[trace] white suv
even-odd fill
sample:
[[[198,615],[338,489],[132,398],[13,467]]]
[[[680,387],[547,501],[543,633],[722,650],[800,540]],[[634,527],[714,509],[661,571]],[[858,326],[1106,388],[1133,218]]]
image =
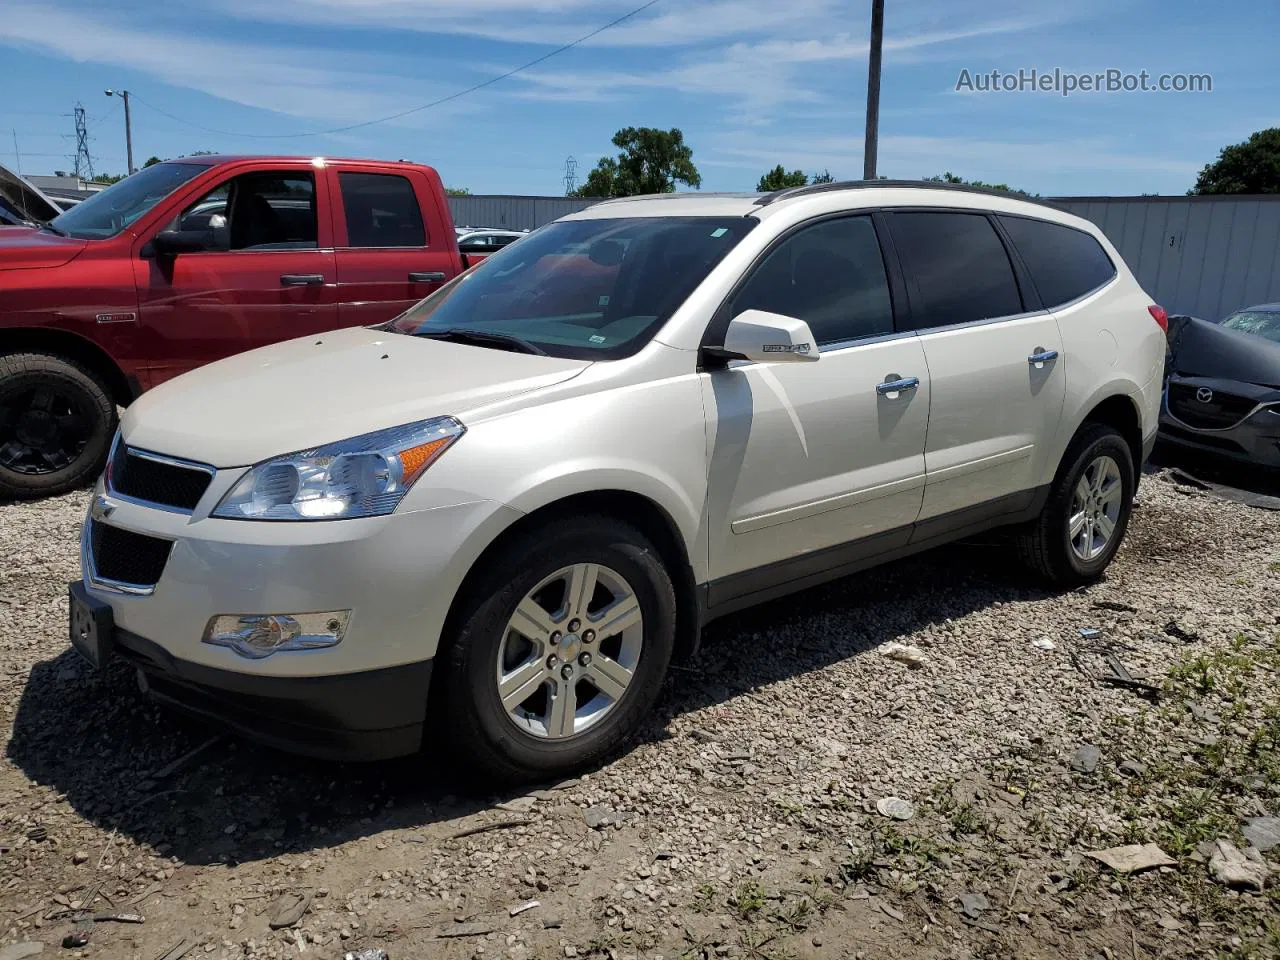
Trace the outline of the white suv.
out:
[[[1096,227],[1055,208],[992,193],[884,181],[807,187],[768,195],[677,195],[607,201],[548,225],[477,265],[390,323],[276,344],[206,366],[147,393],[128,410],[83,530],[83,581],[72,584],[71,640],[95,664],[123,657],[154,696],[273,743],[324,757],[388,757],[437,742],[489,778],[551,778],[598,762],[632,736],[655,702],[671,659],[691,654],[708,619],[987,528],[1013,524],[1034,571],[1062,587],[1098,578],[1123,539],[1139,473],[1158,426],[1165,319]]]

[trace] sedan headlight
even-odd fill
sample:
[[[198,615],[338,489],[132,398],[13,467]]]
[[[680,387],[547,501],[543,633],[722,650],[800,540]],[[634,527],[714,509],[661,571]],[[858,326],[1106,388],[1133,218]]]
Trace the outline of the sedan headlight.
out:
[[[363,435],[265,461],[251,468],[214,509],[213,516],[221,518],[283,521],[345,519],[391,514],[416,480],[466,429],[453,417],[441,417]]]

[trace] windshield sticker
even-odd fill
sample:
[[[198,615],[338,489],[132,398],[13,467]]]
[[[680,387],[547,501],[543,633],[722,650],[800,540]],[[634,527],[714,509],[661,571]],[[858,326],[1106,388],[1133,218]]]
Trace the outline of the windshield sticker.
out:
[[[597,334],[592,336],[588,339],[592,343],[604,343],[607,337]]]
[[[727,228],[723,227],[719,227],[711,233],[711,237],[716,238],[722,237],[724,235],[728,232]]]
[[[598,299],[598,306],[607,306],[609,303],[610,297],[607,295],[601,295]]]

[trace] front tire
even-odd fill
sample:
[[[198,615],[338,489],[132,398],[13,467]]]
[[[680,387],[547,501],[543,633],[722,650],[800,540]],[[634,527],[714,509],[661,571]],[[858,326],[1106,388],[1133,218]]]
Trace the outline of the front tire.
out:
[[[610,516],[587,516],[541,526],[514,543],[484,571],[465,597],[454,634],[438,661],[432,697],[433,727],[463,769],[486,781],[507,783],[563,777],[601,763],[633,737],[658,698],[674,646],[676,603],[672,581],[657,550],[639,531]]]
[[[1087,423],[1082,427],[1065,454],[1041,514],[1019,534],[1019,550],[1025,562],[1041,578],[1055,587],[1070,588],[1097,581],[1114,557],[1124,538],[1131,513],[1136,481],[1132,452],[1119,431],[1105,424]]]
[[[29,499],[59,495],[92,483],[102,471],[118,420],[116,408],[105,385],[91,371],[65,358],[41,353],[0,354],[0,499]]]

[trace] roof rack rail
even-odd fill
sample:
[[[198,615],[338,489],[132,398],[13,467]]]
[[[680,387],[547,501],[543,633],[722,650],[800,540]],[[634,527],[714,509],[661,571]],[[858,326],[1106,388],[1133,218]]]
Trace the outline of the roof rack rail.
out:
[[[712,198],[737,198],[744,199],[760,196],[755,192],[743,192],[723,191],[717,192],[687,191],[673,192],[656,193],[607,198],[597,201],[596,206],[603,204],[633,201],[664,199]]]
[[[766,206],[781,200],[838,190],[890,188],[934,189],[1001,197],[1061,209],[1051,202],[1007,191],[992,188],[921,180],[903,180],[880,179],[874,180],[839,181],[795,187],[764,194],[756,202],[756,206]]]

